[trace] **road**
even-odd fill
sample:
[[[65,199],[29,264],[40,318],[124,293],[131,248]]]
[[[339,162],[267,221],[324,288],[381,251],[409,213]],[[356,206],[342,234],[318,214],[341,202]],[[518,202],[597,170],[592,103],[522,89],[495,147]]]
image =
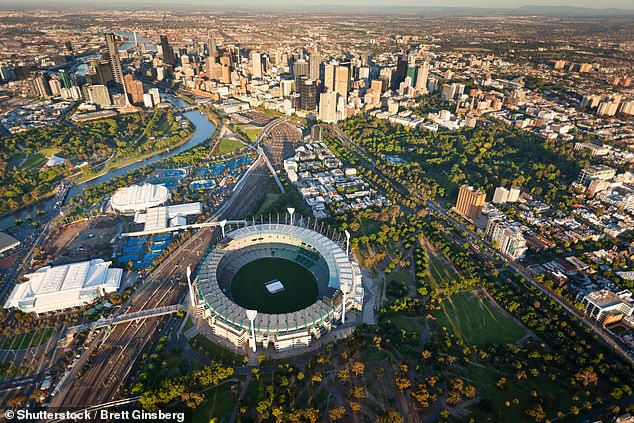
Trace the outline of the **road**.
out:
[[[452,223],[465,232],[469,238],[480,246],[482,252],[493,262],[502,262],[517,272],[532,285],[546,295],[555,301],[569,314],[574,318],[578,319],[585,327],[590,329],[595,332],[605,345],[614,351],[633,367],[634,365],[634,359],[631,351],[614,336],[606,330],[597,322],[584,315],[567,301],[536,281],[528,270],[521,264],[506,257],[486,243],[482,241],[478,235],[461,222],[451,216],[440,206],[428,200],[427,204],[430,209],[439,213]]]
[[[634,367],[634,353],[617,338],[606,330],[597,322],[582,314],[567,301],[537,282],[526,268],[519,263],[506,257],[486,243],[474,232],[465,225],[452,217],[439,205],[431,201],[427,201],[427,207],[441,214],[462,230],[466,232],[469,238],[482,248],[478,251],[494,262],[502,262],[523,276],[530,284],[555,301],[569,314],[580,321],[582,325],[594,332],[602,342],[628,363]],[[361,146],[351,141],[335,124],[332,128],[344,146],[367,162],[366,157],[373,157],[372,153],[368,152]],[[414,191],[391,180],[390,181],[395,190],[405,196],[416,195]]]

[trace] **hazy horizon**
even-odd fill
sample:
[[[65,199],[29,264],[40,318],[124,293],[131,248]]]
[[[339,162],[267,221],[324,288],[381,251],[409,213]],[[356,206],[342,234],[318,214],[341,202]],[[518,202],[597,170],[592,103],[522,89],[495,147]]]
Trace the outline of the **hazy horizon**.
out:
[[[187,6],[201,9],[208,7],[237,8],[250,7],[256,9],[275,9],[286,8],[290,10],[306,8],[310,9],[347,8],[383,9],[396,8],[423,9],[427,7],[436,8],[499,9],[512,10],[523,6],[558,7],[578,7],[596,10],[615,8],[619,9],[634,10],[634,6],[631,1],[621,0],[606,0],[601,3],[601,7],[596,7],[597,3],[593,0],[559,1],[555,4],[547,0],[508,1],[500,0],[426,0],[422,2],[414,0],[397,0],[387,6],[383,0],[348,0],[344,4],[331,1],[294,0],[292,3],[286,0],[267,0],[266,2],[250,0],[205,0],[201,1],[189,0],[180,1],[176,0],[109,0],[105,1],[93,0],[68,0],[64,1],[28,0],[22,0],[19,5],[13,0],[0,0],[0,7],[9,7],[13,9],[27,7],[50,7],[79,6],[103,8],[122,7],[143,7],[154,6],[158,8]]]

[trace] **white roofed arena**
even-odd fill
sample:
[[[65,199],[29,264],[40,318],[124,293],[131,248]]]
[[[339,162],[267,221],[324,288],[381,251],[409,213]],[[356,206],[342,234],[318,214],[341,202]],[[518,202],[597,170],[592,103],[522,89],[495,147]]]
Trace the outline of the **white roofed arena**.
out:
[[[351,310],[361,311],[364,298],[361,273],[358,265],[346,255],[345,247],[309,227],[279,223],[259,223],[232,230],[211,249],[198,267],[194,282],[196,316],[200,326],[209,326],[216,336],[226,339],[237,347],[271,346],[280,351],[308,346],[314,338],[318,338],[325,334]],[[300,303],[301,309],[294,308],[290,303],[286,309],[283,305],[277,313],[245,308],[235,301],[236,275],[253,262],[272,258],[302,266],[315,280],[288,281],[262,275],[262,290],[266,289],[263,301],[278,299],[283,295],[292,295],[292,289],[308,289],[308,284],[316,282],[315,295],[308,303]],[[342,307],[345,300],[345,311]]]
[[[111,206],[116,212],[124,214],[133,214],[139,212],[144,212],[149,208],[159,206],[165,203],[170,197],[169,191],[165,186],[146,183],[142,185],[133,185],[117,190],[112,197],[111,202]]]

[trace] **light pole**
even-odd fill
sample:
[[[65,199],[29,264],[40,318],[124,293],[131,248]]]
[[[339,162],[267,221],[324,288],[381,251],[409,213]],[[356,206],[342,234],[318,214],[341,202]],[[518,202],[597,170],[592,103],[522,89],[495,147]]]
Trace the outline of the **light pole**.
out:
[[[347,242],[346,243],[346,256],[349,257],[349,250],[350,236],[351,236],[348,230],[344,230],[346,237]]]
[[[254,321],[257,316],[257,310],[246,310],[247,318],[249,319],[250,323],[251,334],[252,342],[252,348],[253,352],[256,352],[256,343],[254,327]]]
[[[225,236],[225,226],[227,222],[226,218],[225,220],[220,221],[219,223],[221,227],[222,235],[223,239]]]
[[[344,290],[342,290],[343,295],[342,310],[342,318],[341,320],[342,324],[345,324],[345,320],[346,304],[346,296],[347,292]]]
[[[295,211],[295,208],[289,207],[287,209],[290,215],[290,225],[293,225],[293,215]]]
[[[195,305],[194,300],[194,296],[191,281],[191,268],[188,264],[187,271],[187,276],[188,286],[190,301],[192,309],[194,309]]]

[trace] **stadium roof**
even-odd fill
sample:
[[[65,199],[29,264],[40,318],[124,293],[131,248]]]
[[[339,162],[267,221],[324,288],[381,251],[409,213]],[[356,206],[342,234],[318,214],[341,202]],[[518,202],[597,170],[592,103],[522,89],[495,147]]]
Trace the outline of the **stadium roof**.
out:
[[[280,224],[258,224],[234,230],[227,234],[227,242],[214,250],[202,261],[196,280],[196,289],[206,309],[212,314],[238,328],[248,329],[250,324],[246,314],[246,309],[233,302],[219,286],[216,274],[218,265],[227,250],[234,250],[248,244],[260,242],[282,242],[299,246],[305,243],[318,251],[328,264],[329,270],[328,287],[344,290],[354,297],[359,296],[361,303],[363,299],[363,288],[355,273],[359,273],[358,266],[350,261],[339,244],[319,233],[305,227]],[[334,306],[320,300],[301,310],[290,313],[276,314],[258,313],[254,324],[257,333],[284,333],[308,329],[322,325],[331,319],[335,311]]]
[[[134,185],[117,190],[111,200],[111,204],[114,210],[121,213],[133,213],[146,210],[151,207],[160,206],[168,200],[169,196],[169,191],[164,185],[144,184],[142,185]]]
[[[9,235],[4,233],[0,232],[0,253],[2,253],[6,251],[16,247],[20,245],[20,241]]]
[[[9,298],[5,304],[5,308],[18,308],[23,311],[40,313],[85,305],[105,293],[115,292],[119,287],[122,276],[122,269],[110,269],[111,262],[106,262],[100,258],[88,261],[52,267],[47,266],[25,276],[28,281],[15,286]]]

